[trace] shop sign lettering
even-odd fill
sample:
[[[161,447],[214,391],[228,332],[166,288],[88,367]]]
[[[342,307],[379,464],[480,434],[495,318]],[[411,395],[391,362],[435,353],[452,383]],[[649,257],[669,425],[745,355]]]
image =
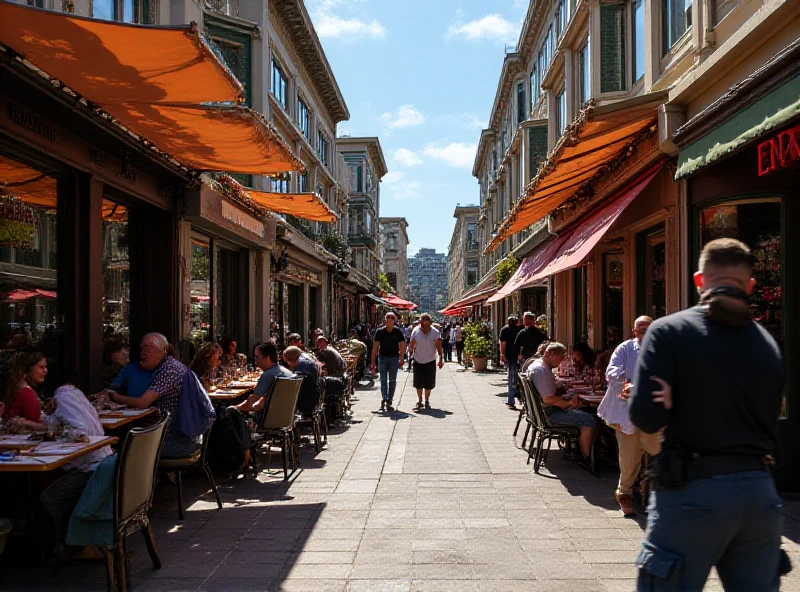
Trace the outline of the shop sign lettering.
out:
[[[800,163],[800,126],[796,126],[778,134],[774,137],[759,144],[757,152],[758,156],[758,176],[762,176]]]
[[[56,129],[40,117],[28,111],[24,110],[13,104],[10,104],[10,116],[13,121],[18,124],[45,138],[50,141],[54,142],[58,142],[58,133]]]

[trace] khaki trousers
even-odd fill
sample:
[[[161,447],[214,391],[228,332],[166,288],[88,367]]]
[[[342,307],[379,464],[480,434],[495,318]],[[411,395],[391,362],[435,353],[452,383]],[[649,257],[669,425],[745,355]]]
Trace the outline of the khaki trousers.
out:
[[[642,457],[645,452],[651,455],[657,454],[661,449],[661,432],[650,434],[645,433],[638,429],[631,435],[625,433],[617,427],[616,434],[619,453],[620,479],[616,493],[619,495],[631,493],[634,484],[639,473]]]

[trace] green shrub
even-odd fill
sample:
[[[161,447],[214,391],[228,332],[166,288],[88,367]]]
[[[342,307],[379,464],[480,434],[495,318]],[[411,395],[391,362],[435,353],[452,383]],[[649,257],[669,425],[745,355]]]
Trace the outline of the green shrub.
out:
[[[473,357],[491,357],[493,353],[494,343],[492,338],[474,334],[468,337],[465,341],[464,348],[467,353]]]

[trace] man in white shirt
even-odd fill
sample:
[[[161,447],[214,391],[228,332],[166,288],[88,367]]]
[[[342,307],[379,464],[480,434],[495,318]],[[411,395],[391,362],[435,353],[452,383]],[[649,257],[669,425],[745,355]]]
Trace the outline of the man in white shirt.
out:
[[[431,409],[429,400],[431,392],[435,388],[436,368],[436,357],[438,352],[438,369],[444,366],[443,353],[439,331],[432,326],[432,320],[430,315],[426,313],[421,316],[421,324],[412,331],[409,349],[409,359],[413,359],[413,367],[414,375],[413,382],[418,395],[418,402],[414,410],[419,412],[423,407],[423,389],[425,397],[424,408]]]
[[[596,419],[590,414],[577,409],[579,403],[577,395],[565,399],[563,390],[559,391],[553,370],[559,366],[563,360],[567,350],[563,344],[556,342],[552,342],[547,345],[543,357],[534,361],[528,369],[526,375],[532,382],[542,400],[545,412],[553,425],[564,425],[575,426],[580,429],[580,447],[584,464],[590,464],[589,458],[597,427]]]
[[[628,388],[633,378],[638,359],[641,342],[653,319],[647,316],[641,316],[635,320],[633,333],[634,337],[620,344],[613,353],[606,371],[608,389],[598,409],[598,416],[615,430],[618,446],[620,473],[620,478],[615,497],[624,515],[629,516],[635,515],[632,493],[633,485],[640,471],[641,459],[644,452],[655,456],[661,449],[661,433],[647,434],[636,428],[630,420],[627,403]]]

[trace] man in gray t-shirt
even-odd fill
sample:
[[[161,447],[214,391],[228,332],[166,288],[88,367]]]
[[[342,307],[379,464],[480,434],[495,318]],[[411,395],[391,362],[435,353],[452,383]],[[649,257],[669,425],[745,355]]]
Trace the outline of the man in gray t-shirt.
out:
[[[278,364],[278,355],[276,346],[272,343],[268,342],[257,346],[254,351],[254,357],[255,365],[263,371],[253,392],[247,399],[235,407],[242,413],[246,413],[263,409],[266,397],[271,391],[275,378],[280,377],[292,378],[294,374],[289,370]]]

